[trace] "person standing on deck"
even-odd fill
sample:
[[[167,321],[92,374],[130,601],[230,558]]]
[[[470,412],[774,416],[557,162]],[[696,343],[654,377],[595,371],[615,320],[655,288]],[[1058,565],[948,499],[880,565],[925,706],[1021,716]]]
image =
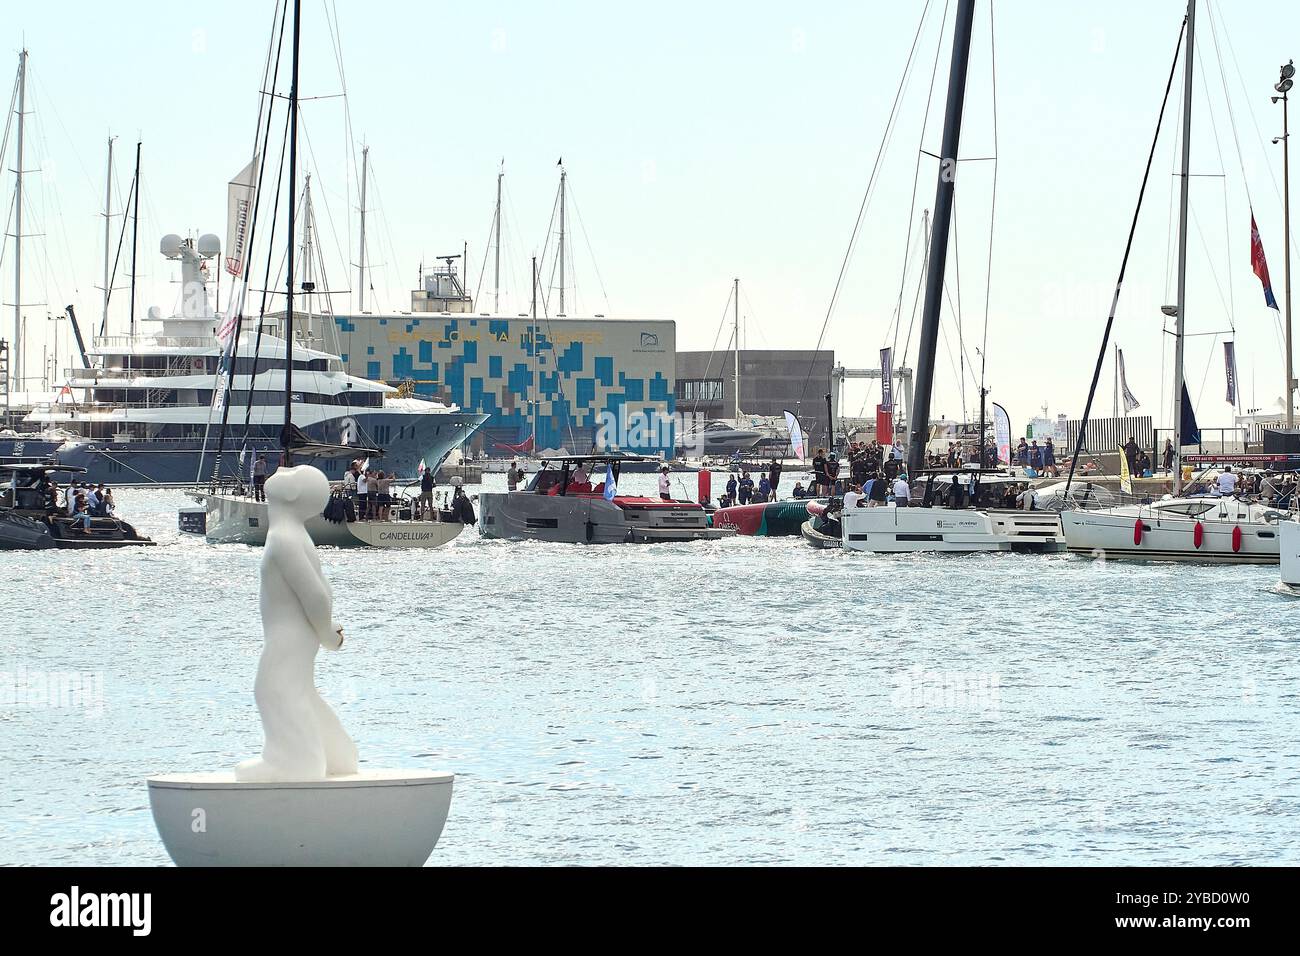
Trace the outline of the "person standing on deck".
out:
[[[814,475],[813,484],[813,490],[815,494],[822,494],[826,493],[826,480],[827,460],[825,456],[825,450],[819,447],[812,463]]]
[[[259,455],[255,462],[253,475],[254,495],[256,501],[265,501],[264,488],[267,475],[267,465],[265,456]]]
[[[1046,438],[1042,453],[1042,460],[1043,470],[1045,474],[1053,477],[1059,476],[1059,470],[1057,466],[1053,438]]]
[[[729,500],[732,504],[738,503],[737,494],[738,487],[736,474],[733,472],[729,477],[726,486],[726,493]]]
[[[432,468],[426,467],[421,476],[421,490],[419,502],[420,517],[427,520],[431,514],[436,512],[433,500],[433,493],[435,482]]]
[[[1134,437],[1131,436],[1125,444],[1122,449],[1127,461],[1130,474],[1136,474],[1136,460],[1140,449],[1136,442]]]
[[[898,478],[894,481],[892,489],[897,507],[908,507],[910,503],[910,488],[905,474],[900,474]]]
[[[666,501],[671,500],[670,490],[669,467],[665,465],[661,467],[658,479],[659,498]]]
[[[750,503],[753,496],[754,484],[752,479],[747,471],[744,471],[738,485],[739,502],[743,505]]]
[[[1163,452],[1163,467],[1165,471],[1173,471],[1174,450],[1171,439],[1167,438]]]
[[[757,500],[761,502],[766,502],[771,500],[771,486],[767,475],[761,475],[758,487],[758,496]]]
[[[783,468],[780,462],[774,458],[769,469],[768,480],[771,491],[770,497],[774,502],[777,498],[777,493]]]
[[[843,496],[843,510],[846,511],[854,510],[862,506],[863,496],[860,486],[854,484],[850,484],[848,489]]]

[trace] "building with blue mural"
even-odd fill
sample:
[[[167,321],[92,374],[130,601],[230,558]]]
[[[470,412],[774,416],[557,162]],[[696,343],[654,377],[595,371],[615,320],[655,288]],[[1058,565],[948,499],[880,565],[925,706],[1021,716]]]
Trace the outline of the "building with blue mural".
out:
[[[335,315],[339,350],[350,373],[396,385],[409,381],[415,391],[491,417],[470,443],[473,450],[501,454],[498,443],[518,445],[535,435],[536,447],[588,451],[604,422],[630,419],[663,423],[667,427],[635,430],[617,443],[625,451],[672,454],[674,438],[671,425],[675,411],[675,322],[593,318],[532,318],[477,315],[470,312],[416,311],[398,314]]]

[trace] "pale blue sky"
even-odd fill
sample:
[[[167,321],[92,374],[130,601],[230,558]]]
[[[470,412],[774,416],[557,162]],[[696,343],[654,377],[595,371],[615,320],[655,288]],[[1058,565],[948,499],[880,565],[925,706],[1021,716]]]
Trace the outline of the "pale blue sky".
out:
[[[679,349],[711,347],[733,275],[741,277],[748,347],[814,347],[923,3],[420,3],[338,0],[337,10],[354,136],[370,144],[374,171],[369,251],[380,306],[407,309],[419,262],[470,245],[470,286],[477,285],[491,216],[497,163],[505,157],[508,195],[504,309],[523,309],[528,256],[543,245],[563,154],[581,227],[571,227],[579,312],[677,320]],[[999,160],[987,372],[994,399],[1009,406],[1017,433],[1043,402],[1072,416],[1081,410],[1182,13],[1180,0],[1078,4],[995,0]],[[204,5],[75,3],[25,5],[6,17],[6,52],[30,49],[34,108],[28,226],[46,235],[28,243],[25,301],[75,302],[86,319],[98,314],[105,137],[118,134],[119,190],[124,197],[137,133],[144,139],[141,302],[170,309],[176,296],[156,243],[163,232],[225,232],[225,183],[248,159],[272,8],[268,1]],[[1267,99],[1279,65],[1296,54],[1300,9],[1293,4],[1201,3],[1193,166],[1194,194],[1189,330],[1216,333],[1235,318],[1244,403],[1270,407],[1283,391],[1278,325],[1249,270],[1248,211],[1210,27],[1212,6],[1249,187],[1280,301],[1283,289],[1280,183],[1280,110]],[[904,294],[906,327],[916,286],[917,254],[904,251],[915,158],[944,4],[933,0],[918,47],[918,60],[826,341],[847,365],[869,365],[888,338],[904,260],[912,263]],[[1162,143],[1117,328],[1142,411],[1156,413],[1168,378],[1157,307],[1166,299],[1174,115]],[[355,290],[355,191],[341,99],[303,106],[331,287]],[[960,295],[967,352],[976,362],[982,331],[992,163],[971,162],[959,178]],[[980,0],[962,156],[992,156],[989,3]],[[1227,424],[1220,339],[1204,336],[1190,343],[1187,374],[1203,425]],[[340,85],[320,0],[304,0],[303,96],[337,94]],[[961,415],[961,394],[947,348],[940,355],[935,414]],[[948,53],[948,20],[925,147],[937,151]],[[44,306],[29,312],[29,367],[39,368]],[[916,210],[933,204],[934,168],[923,162]],[[0,298],[12,302],[12,259],[6,252]],[[1110,410],[1109,365],[1099,411]],[[125,325],[123,294],[110,321]],[[971,415],[978,399],[966,380]],[[959,294],[950,257],[950,291]]]

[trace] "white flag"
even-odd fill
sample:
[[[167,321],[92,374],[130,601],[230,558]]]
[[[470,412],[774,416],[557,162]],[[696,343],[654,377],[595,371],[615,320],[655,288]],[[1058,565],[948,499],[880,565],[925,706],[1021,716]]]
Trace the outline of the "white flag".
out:
[[[255,193],[255,181],[258,155],[254,154],[253,160],[228,184],[228,222],[225,266],[228,273],[235,276],[241,275],[247,256],[247,243]]]
[[[1122,349],[1117,349],[1116,358],[1118,366],[1120,386],[1125,411],[1126,415],[1138,407],[1140,403],[1130,389],[1127,383],[1124,359]]]
[[[784,415],[789,433],[790,444],[796,458],[802,460],[805,456],[804,440],[800,424],[796,416],[788,410],[784,410]]]

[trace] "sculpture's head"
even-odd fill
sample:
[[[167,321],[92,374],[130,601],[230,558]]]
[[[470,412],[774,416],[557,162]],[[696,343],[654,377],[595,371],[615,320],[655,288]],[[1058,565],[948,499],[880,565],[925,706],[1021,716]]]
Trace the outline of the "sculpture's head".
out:
[[[328,479],[319,469],[306,465],[279,467],[266,481],[264,491],[268,503],[273,506],[279,506],[305,520],[323,510],[329,498],[330,490]]]

